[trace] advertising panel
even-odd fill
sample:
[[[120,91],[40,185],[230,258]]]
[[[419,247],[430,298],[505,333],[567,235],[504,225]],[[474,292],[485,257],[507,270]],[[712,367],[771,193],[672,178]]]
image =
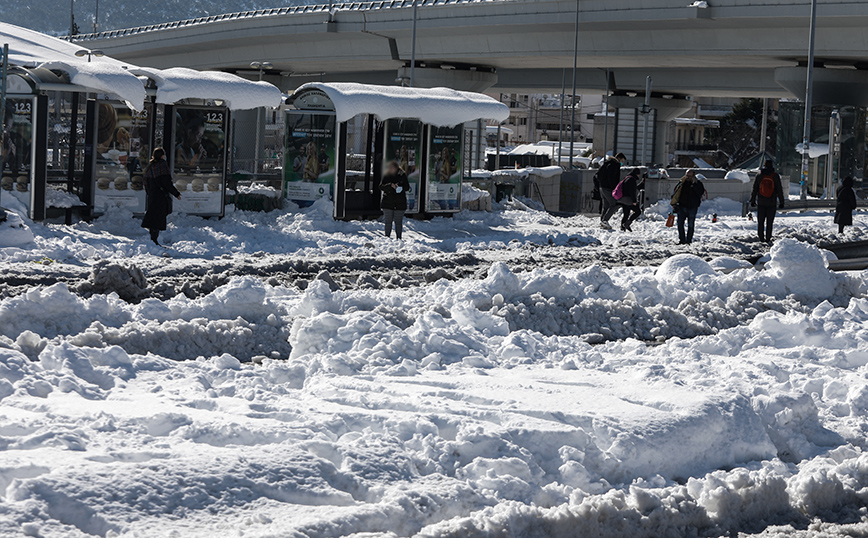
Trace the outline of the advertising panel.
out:
[[[327,196],[332,198],[334,190],[336,165],[336,119],[333,112],[309,112],[290,110],[286,116],[286,147],[284,167],[284,197],[301,207],[309,206],[318,199]]]
[[[110,207],[126,207],[135,214],[143,214],[146,209],[146,194],[144,189],[143,172],[148,162],[151,149],[150,116],[153,110],[150,104],[141,112],[132,111],[124,104],[109,102],[99,102],[97,108],[97,118],[95,162],[94,212],[98,214],[105,213]]]
[[[431,213],[444,212],[451,212],[460,210],[460,196],[462,177],[462,149],[463,126],[451,127],[435,127],[431,126],[429,136],[428,168],[427,177],[426,210]]]
[[[0,146],[0,159],[2,174],[0,178],[0,188],[4,197],[10,196],[21,202],[29,213],[32,206],[32,186],[34,159],[33,149],[35,108],[35,100],[31,98],[8,98],[6,104],[6,121]]]
[[[391,161],[396,161],[398,165],[407,175],[410,186],[407,196],[408,208],[406,213],[417,213],[419,209],[419,187],[421,183],[422,170],[421,161],[423,153],[422,142],[423,138],[422,133],[423,125],[420,120],[404,119],[389,119],[387,125],[386,131],[384,168]]]
[[[181,201],[174,201],[174,211],[192,215],[211,216],[222,216],[224,212],[227,131],[228,113],[226,108],[202,107],[174,107],[175,121],[174,136],[173,173],[175,186],[181,193]]]

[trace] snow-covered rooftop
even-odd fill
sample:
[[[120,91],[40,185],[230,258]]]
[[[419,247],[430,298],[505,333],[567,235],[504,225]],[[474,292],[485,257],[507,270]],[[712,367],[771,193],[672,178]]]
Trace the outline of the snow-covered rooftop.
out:
[[[281,105],[282,95],[279,89],[269,83],[250,81],[229,73],[212,71],[197,71],[192,69],[179,67],[162,70],[158,69],[138,67],[130,70],[135,74],[150,77],[157,85],[156,103],[169,104],[192,98],[201,99],[219,98],[224,101],[231,110],[246,110],[263,106],[274,107]]]
[[[507,106],[486,95],[443,88],[428,89],[346,83],[309,83],[302,86],[296,91],[295,96],[306,89],[318,89],[324,92],[334,104],[338,122],[344,122],[360,114],[373,114],[381,120],[393,118],[414,118],[435,126],[452,126],[479,119],[489,119],[501,122],[508,118],[509,110]]]
[[[147,76],[157,83],[157,102],[171,104],[187,98],[222,99],[233,109],[248,109],[263,106],[278,106],[281,101],[280,91],[269,83],[252,82],[232,74],[176,68],[163,70],[137,67],[106,56],[91,57],[90,62],[75,55],[82,47],[48,35],[5,23],[0,23],[0,42],[10,44],[10,64],[27,68],[42,67],[67,73],[71,83],[99,92],[116,96],[131,108],[142,110],[147,94],[143,82],[138,76]]]

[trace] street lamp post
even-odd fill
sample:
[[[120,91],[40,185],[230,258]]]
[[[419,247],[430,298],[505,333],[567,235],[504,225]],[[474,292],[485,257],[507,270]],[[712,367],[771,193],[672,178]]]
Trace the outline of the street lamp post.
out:
[[[92,50],[82,49],[75,52],[75,57],[82,57],[87,56],[88,60],[88,63],[90,63],[93,57],[101,57],[105,56],[104,52],[99,50]]]
[[[259,164],[261,156],[264,151],[261,147],[262,133],[261,134],[262,125],[261,118],[263,111],[260,107],[258,110],[257,108],[256,127],[256,137],[255,148],[256,156],[254,162],[254,172],[259,172]],[[264,72],[273,68],[273,63],[266,61],[254,61],[250,63],[250,67],[258,70],[258,78],[261,83],[263,79]]]
[[[807,73],[803,146],[801,175],[800,188],[800,196],[801,200],[806,200],[807,196],[807,186],[808,174],[810,163],[809,149],[811,134],[811,126],[812,104],[813,82],[815,47],[817,0],[812,0],[811,7],[810,27],[809,50]]]
[[[415,81],[416,50],[417,17],[417,0],[413,0],[412,38],[411,49],[410,84],[409,82],[410,87],[414,87]]]
[[[577,82],[578,45],[579,43],[579,17],[580,9],[579,0],[576,0],[575,26],[574,49],[574,57],[572,77],[572,93],[571,108],[570,131],[570,148],[569,165],[571,171],[573,167],[573,162],[575,135],[575,102]]]

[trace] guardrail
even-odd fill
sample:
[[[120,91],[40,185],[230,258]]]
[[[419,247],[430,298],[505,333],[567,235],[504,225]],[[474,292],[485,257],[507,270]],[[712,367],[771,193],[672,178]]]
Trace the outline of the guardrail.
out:
[[[813,200],[787,200],[783,209],[777,209],[785,212],[798,211],[803,212],[807,211],[828,209],[829,210],[835,209],[836,205],[836,200]],[[757,208],[751,207],[748,202],[743,205],[743,216]],[[868,208],[868,200],[857,200],[857,208]]]
[[[398,8],[409,8],[413,6],[413,0],[375,0],[377,1],[337,2],[330,4],[312,4],[253,10],[188,19],[163,23],[95,33],[79,34],[75,36],[66,36],[61,39],[77,42],[136,35],[144,33],[169,29],[181,28],[216,22],[311,13],[327,13],[331,11],[365,11]],[[418,7],[427,7],[477,3],[508,0],[417,0]]]

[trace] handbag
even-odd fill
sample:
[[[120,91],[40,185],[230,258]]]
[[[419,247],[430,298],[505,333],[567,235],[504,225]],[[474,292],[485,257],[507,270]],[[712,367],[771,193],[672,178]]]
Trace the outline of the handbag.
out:
[[[665,225],[667,227],[673,227],[675,222],[675,218],[674,213],[670,212],[667,218]]]

